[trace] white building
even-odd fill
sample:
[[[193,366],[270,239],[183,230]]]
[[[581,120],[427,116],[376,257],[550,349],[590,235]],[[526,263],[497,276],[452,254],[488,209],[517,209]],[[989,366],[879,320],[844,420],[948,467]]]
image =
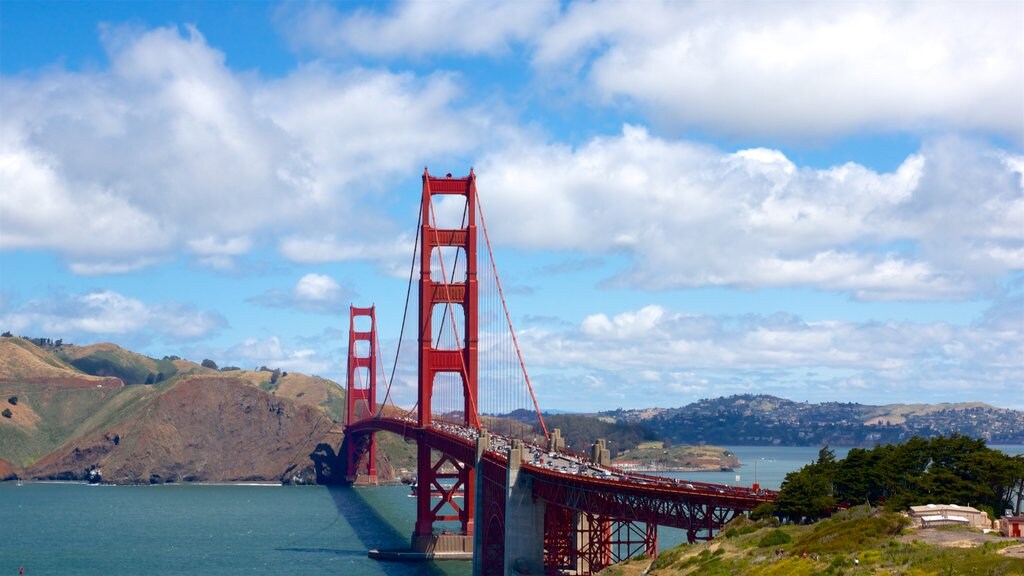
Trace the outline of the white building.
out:
[[[917,528],[927,528],[940,526],[959,525],[982,529],[992,529],[992,524],[986,513],[969,506],[962,506],[955,504],[928,504],[921,506],[912,506],[909,513],[911,519]]]

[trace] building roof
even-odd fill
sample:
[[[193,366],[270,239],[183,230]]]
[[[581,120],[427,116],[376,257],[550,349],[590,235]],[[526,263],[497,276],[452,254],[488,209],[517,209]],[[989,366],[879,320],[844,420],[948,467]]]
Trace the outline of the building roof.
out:
[[[910,509],[914,515],[925,515],[934,514],[940,512],[949,512],[973,514],[981,514],[981,511],[970,506],[963,506],[955,504],[929,504],[921,506],[912,506]]]

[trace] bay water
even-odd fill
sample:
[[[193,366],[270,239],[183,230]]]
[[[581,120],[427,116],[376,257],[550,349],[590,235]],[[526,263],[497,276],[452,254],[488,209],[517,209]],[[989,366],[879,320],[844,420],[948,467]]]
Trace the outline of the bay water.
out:
[[[470,575],[469,562],[402,563],[380,562],[366,558],[369,548],[401,548],[407,546],[415,517],[414,501],[407,486],[353,488],[228,485],[93,486],[73,483],[26,483],[0,482],[0,574],[16,574],[23,566],[26,575],[129,576],[147,574],[204,576],[238,574],[438,575]],[[732,472],[674,473],[670,475],[698,481],[750,486],[756,480],[765,488],[778,489],[785,474],[817,459],[818,447],[727,447],[738,455],[744,466]],[[686,539],[683,531],[660,528],[659,549],[666,550]],[[1024,454],[1024,446],[999,447],[1009,454]],[[847,449],[835,448],[837,459],[846,455]]]

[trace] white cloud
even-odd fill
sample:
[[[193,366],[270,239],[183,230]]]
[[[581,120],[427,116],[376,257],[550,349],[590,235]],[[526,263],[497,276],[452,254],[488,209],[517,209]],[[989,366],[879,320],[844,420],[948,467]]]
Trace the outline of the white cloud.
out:
[[[0,317],[0,323],[15,334],[59,338],[71,341],[94,341],[98,337],[115,337],[132,341],[145,341],[157,336],[166,340],[196,340],[210,335],[227,325],[225,319],[215,312],[198,310],[191,306],[177,303],[150,305],[114,291],[106,290],[77,295],[60,295],[45,299],[35,299],[19,304],[5,303],[5,311]]]
[[[1024,208],[1019,159],[989,146],[953,138],[933,139],[892,173],[880,173],[852,163],[825,169],[798,168],[778,150],[756,149],[728,153],[686,142],[656,138],[640,127],[626,126],[620,136],[595,138],[575,149],[561,145],[527,141],[491,154],[481,162],[479,185],[487,208],[492,241],[526,248],[628,254],[633,266],[613,280],[615,284],[657,289],[704,286],[764,287],[807,286],[850,293],[861,299],[959,299],[973,296],[1007,273],[1020,269],[1020,253],[1024,246],[1024,227],[1017,222]]]
[[[343,302],[353,296],[353,292],[349,288],[344,287],[331,277],[321,274],[311,273],[305,275],[298,280],[293,288],[288,292],[278,289],[269,291],[248,300],[261,305],[282,308],[294,308],[311,312],[331,314],[337,314],[342,307]]]
[[[704,127],[716,132],[747,136],[823,136],[879,129],[883,131],[949,129],[984,130],[1024,139],[1024,67],[1024,37],[1020,33],[1024,7],[1020,2],[839,2],[835,3],[777,2],[771,4],[647,1],[640,10],[632,3],[601,0],[570,3],[561,18],[541,33],[534,57],[536,66],[552,79],[572,83],[582,76],[597,97],[611,103],[623,98],[642,104],[654,116],[673,124]]]
[[[338,241],[389,242],[398,234],[377,203],[367,202],[399,175],[415,174],[427,161],[465,152],[476,144],[469,126],[480,119],[472,111],[455,109],[460,90],[454,78],[443,74],[427,77],[357,69],[338,74],[313,64],[273,81],[229,70],[222,53],[211,47],[196,29],[161,28],[142,32],[108,27],[102,35],[110,60],[110,69],[75,72],[50,69],[31,76],[4,77],[0,97],[0,179],[5,186],[0,205],[0,249],[40,249],[61,252],[78,273],[104,273],[131,270],[167,258],[181,250],[207,265],[226,269],[260,242],[272,244],[282,235],[302,239],[337,233]]]
[[[1020,323],[1023,299],[1019,293],[992,306],[1000,322],[958,326],[943,323],[810,321],[787,315],[710,316],[675,312],[654,305],[610,317],[599,313],[588,317],[575,327],[562,330],[522,330],[518,336],[536,386],[546,395],[543,401],[548,407],[609,410],[608,399],[574,400],[570,392],[591,379],[617,382],[617,388],[628,391],[620,406],[677,406],[701,397],[756,391],[783,395],[798,393],[832,401],[905,402],[927,397],[937,401],[981,400],[1000,406],[1021,402],[1014,396],[1024,372],[1024,324]],[[1016,320],[1006,322],[1006,314],[1016,314]]]
[[[223,359],[220,363],[254,369],[263,366],[284,371],[301,373],[309,375],[325,375],[334,368],[334,360],[325,357],[312,348],[293,348],[281,342],[280,338],[274,336],[264,339],[251,338],[226,349],[208,352],[214,356]]]
[[[419,2],[407,0],[396,3],[386,14],[360,8],[344,14],[328,4],[314,4],[295,9],[286,5],[278,17],[286,23],[286,32],[292,45],[335,55],[350,52],[380,56],[423,56],[431,54],[505,54],[513,45],[530,40],[555,17],[559,6],[554,0],[535,0],[527,2],[506,2],[495,0],[450,0],[442,2]]]
[[[341,293],[341,287],[334,279],[328,276],[317,274],[307,274],[298,281],[294,289],[295,297],[299,300],[316,303],[331,302],[337,301]]]
[[[659,306],[651,305],[634,312],[623,313],[611,318],[603,314],[597,314],[586,317],[580,327],[583,334],[591,337],[603,339],[630,339],[638,337],[657,337],[652,332],[664,315],[665,310]]]

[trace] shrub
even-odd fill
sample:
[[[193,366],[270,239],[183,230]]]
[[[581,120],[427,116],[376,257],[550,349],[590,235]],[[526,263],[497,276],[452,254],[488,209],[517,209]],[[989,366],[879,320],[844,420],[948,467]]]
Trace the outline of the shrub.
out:
[[[18,401],[18,397],[16,396],[12,396],[8,398],[8,402],[12,405],[17,405]]]
[[[725,531],[722,535],[725,539],[730,539],[736,537],[741,536],[755,532],[759,530],[762,526],[755,524],[751,524],[749,525],[741,526],[737,528],[731,528]]]
[[[212,369],[217,370],[218,368],[217,364],[212,360],[208,359],[204,359],[201,364],[202,367],[208,368]]]
[[[12,418],[13,414],[9,408],[7,408],[2,412],[2,416],[6,418]]]
[[[770,547],[788,544],[792,539],[787,533],[779,529],[774,529],[763,537],[758,543],[758,547]]]
[[[770,502],[763,502],[753,509],[750,515],[750,519],[756,521],[771,518],[774,516],[776,510],[774,504]]]

